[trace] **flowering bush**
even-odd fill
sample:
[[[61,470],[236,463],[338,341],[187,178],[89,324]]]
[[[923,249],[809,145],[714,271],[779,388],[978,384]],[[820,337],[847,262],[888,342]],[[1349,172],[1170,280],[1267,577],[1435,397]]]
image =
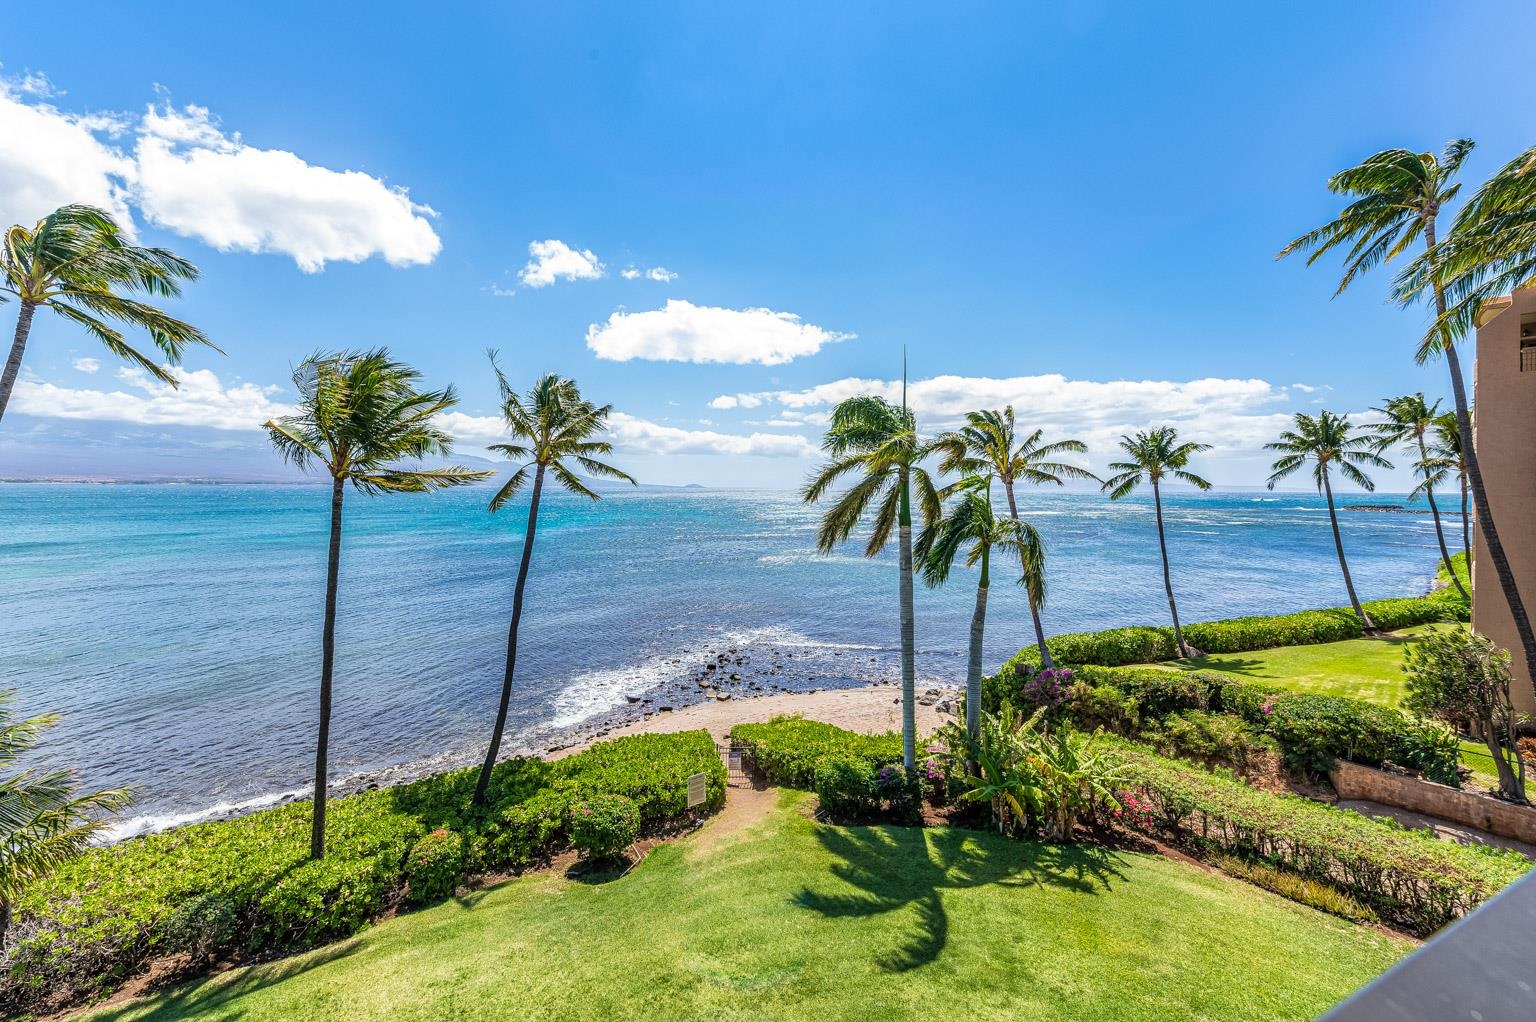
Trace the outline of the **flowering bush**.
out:
[[[1063,668],[1047,668],[1037,671],[1031,668],[1020,689],[1021,699],[1027,707],[1055,710],[1066,701],[1073,673],[1071,669]]]
[[[463,869],[464,843],[461,835],[453,831],[439,828],[430,832],[418,840],[408,852],[403,876],[407,884],[406,898],[410,903],[420,905],[440,900],[453,894]]]
[[[639,809],[633,800],[621,795],[596,795],[576,805],[572,810],[570,827],[572,844],[592,860],[605,860],[615,856],[633,844],[638,836],[640,821]]]
[[[1143,791],[1120,791],[1116,796],[1116,804],[1109,812],[1110,821],[1114,824],[1125,827],[1137,833],[1149,835],[1153,833],[1155,825],[1153,804]]]

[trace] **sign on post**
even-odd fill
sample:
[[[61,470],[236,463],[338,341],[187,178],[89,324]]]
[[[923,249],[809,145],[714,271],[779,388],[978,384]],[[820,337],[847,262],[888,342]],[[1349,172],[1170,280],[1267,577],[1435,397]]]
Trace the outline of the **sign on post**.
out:
[[[707,775],[701,772],[689,776],[687,780],[687,809],[704,804],[707,796]]]

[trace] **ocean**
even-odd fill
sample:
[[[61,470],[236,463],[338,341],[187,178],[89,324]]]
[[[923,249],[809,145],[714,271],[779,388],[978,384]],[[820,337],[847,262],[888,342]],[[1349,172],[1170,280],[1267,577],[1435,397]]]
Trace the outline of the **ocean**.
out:
[[[312,768],[329,490],[313,485],[164,485],[0,484],[0,688],[14,688],[22,712],[57,711],[65,718],[30,764],[72,767],[89,786],[135,785],[139,798],[118,836],[258,806],[302,793]],[[790,493],[658,488],[608,492],[596,503],[555,493],[545,503],[530,577],[506,748],[536,748],[553,735],[619,714],[698,699],[702,666],[723,656],[750,691],[808,690],[898,679],[895,551],[867,560],[858,542],[823,557],[813,547],[818,513]],[[526,504],[487,514],[488,488],[474,487],[435,494],[377,497],[348,493],[341,579],[331,759],[333,778],[407,772],[477,761],[493,722]],[[1181,616],[1188,621],[1343,604],[1345,599],[1322,498],[1310,494],[1235,491],[1170,494],[1164,508]],[[1040,528],[1048,544],[1047,630],[1056,633],[1167,620],[1150,499],[1111,502],[1094,492],[1024,492],[1020,510]],[[1432,584],[1437,552],[1427,508],[1409,513],[1342,513],[1345,545],[1362,599],[1421,593]],[[916,595],[919,683],[960,684],[976,575],[957,568],[946,587]],[[1030,640],[1027,606],[1004,565],[995,571],[985,645],[988,672]],[[1402,503],[1402,495],[1347,496],[1343,503]],[[1447,517],[1450,543],[1459,548],[1457,518]]]

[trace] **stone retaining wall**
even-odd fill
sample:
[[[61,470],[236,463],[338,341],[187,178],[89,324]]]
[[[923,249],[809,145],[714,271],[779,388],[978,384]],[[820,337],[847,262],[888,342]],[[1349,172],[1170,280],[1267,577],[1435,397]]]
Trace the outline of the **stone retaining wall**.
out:
[[[1378,802],[1463,824],[1500,836],[1536,844],[1536,807],[1521,806],[1428,781],[1392,773],[1340,760],[1329,776],[1341,799],[1358,799]]]

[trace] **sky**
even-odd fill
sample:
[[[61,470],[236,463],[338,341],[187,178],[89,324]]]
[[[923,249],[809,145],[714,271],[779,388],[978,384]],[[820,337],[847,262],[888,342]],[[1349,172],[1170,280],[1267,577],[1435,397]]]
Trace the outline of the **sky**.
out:
[[[0,477],[293,479],[271,452],[259,424],[290,409],[292,366],[313,351],[384,346],[463,399],[446,421],[467,464],[499,437],[491,348],[519,384],[551,371],[576,378],[586,396],[613,405],[614,461],[646,483],[791,487],[812,470],[829,408],[855,392],[897,395],[904,348],[921,429],[947,429],[969,409],[1013,403],[1022,424],[1089,443],[1086,465],[1102,471],[1122,433],[1165,423],[1213,447],[1194,467],[1218,485],[1263,485],[1270,459],[1262,449],[1300,411],[1367,412],[1393,393],[1448,394],[1444,363],[1413,364],[1424,312],[1387,303],[1388,274],[1374,273],[1334,300],[1338,264],[1275,259],[1277,250],[1339,209],[1328,175],[1384,147],[1436,148],[1461,135],[1479,143],[1462,174],[1468,190],[1536,140],[1527,80],[1536,8],[1526,3],[1064,4],[462,4],[156,4],[154,18],[132,5],[83,2],[69,16],[90,32],[61,32],[50,7],[8,10],[0,38],[0,224],[30,223],[65,201],[101,204],[144,243],[170,247],[202,268],[172,311],[205,330],[224,352],[190,351],[175,391],[127,368],[64,320],[40,313],[0,436]],[[1378,474],[1383,489],[1407,488],[1402,469]],[[7,337],[17,309],[0,305]]]

